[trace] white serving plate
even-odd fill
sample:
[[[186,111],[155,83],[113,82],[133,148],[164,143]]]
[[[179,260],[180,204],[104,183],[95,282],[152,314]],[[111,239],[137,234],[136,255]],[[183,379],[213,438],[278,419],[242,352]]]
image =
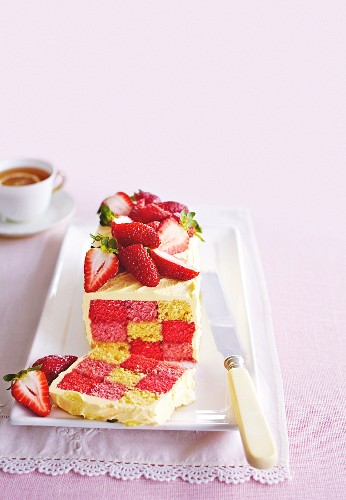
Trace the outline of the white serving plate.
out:
[[[210,269],[217,270],[224,287],[227,299],[235,319],[246,365],[256,385],[265,410],[266,405],[273,404],[273,396],[269,391],[271,372],[257,369],[257,360],[275,365],[270,357],[276,354],[273,338],[268,301],[255,241],[248,213],[243,210],[218,207],[200,207],[197,212],[206,243],[200,245],[202,272]],[[94,232],[97,225],[96,219],[92,224],[77,223],[69,227],[63,244],[41,318],[28,359],[28,366],[40,357],[49,354],[65,354],[84,355],[89,349],[86,339],[82,319],[83,265],[85,252],[90,246],[89,232]],[[170,420],[161,426],[131,427],[129,429],[206,430],[210,431],[231,430],[235,426],[227,391],[226,371],[223,365],[223,358],[216,348],[205,314],[203,314],[200,360],[196,366],[196,401],[190,405],[177,409]],[[17,425],[27,425],[127,429],[123,424],[88,420],[70,415],[59,408],[53,408],[50,415],[44,418],[36,416],[26,408],[15,402],[11,414],[11,423]],[[252,330],[256,324],[256,336]]]

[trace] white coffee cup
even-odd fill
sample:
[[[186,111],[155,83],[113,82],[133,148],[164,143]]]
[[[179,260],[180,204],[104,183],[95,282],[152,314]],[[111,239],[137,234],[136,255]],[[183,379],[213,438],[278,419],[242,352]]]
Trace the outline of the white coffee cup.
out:
[[[62,187],[64,183],[64,175],[51,164],[41,160],[26,158],[18,158],[0,161],[0,218],[4,221],[25,222],[30,221],[39,217],[46,211],[50,204],[53,193]]]

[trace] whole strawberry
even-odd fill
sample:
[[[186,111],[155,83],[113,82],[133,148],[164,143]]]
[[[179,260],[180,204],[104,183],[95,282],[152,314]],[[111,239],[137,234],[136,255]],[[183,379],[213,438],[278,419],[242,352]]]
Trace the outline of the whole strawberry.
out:
[[[190,211],[186,205],[179,202],[171,201],[167,201],[165,202],[158,203],[159,206],[165,210],[171,213],[179,213],[183,211],[187,213]]]
[[[147,247],[151,248],[155,248],[159,246],[160,240],[154,229],[143,223],[139,222],[131,222],[122,224],[112,223],[112,235],[118,242],[118,243],[124,247],[134,244],[139,243]]]
[[[152,193],[139,190],[139,192],[134,194],[135,201],[144,200],[145,204],[153,203],[157,203],[161,202],[161,199],[156,195]]]
[[[171,216],[171,213],[165,210],[156,204],[154,203],[149,203],[144,206],[140,207],[141,206],[135,206],[133,210],[131,211],[130,216],[133,220],[138,222],[149,223],[153,221],[160,221],[165,219]]]
[[[39,368],[46,376],[49,385],[60,373],[64,371],[68,368],[78,359],[77,356],[71,355],[47,355],[37,360],[32,366],[35,367],[39,366]]]
[[[135,244],[122,249],[119,253],[119,259],[121,263],[129,273],[130,272],[143,286],[154,287],[160,283],[160,275],[153,261],[149,255],[147,250],[140,244]]]
[[[154,221],[150,222],[146,225],[152,228],[157,232],[157,230],[161,223],[159,222],[161,221]]]
[[[51,407],[48,384],[45,374],[36,367],[23,370],[16,374],[7,374],[2,378],[6,381],[11,382],[11,395],[21,404],[26,406],[38,415],[43,417],[48,415],[51,411]]]

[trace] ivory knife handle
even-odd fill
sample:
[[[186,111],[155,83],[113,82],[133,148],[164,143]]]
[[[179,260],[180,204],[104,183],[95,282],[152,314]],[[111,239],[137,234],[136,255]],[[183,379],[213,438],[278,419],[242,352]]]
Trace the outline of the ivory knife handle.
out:
[[[227,374],[234,412],[241,436],[247,460],[250,465],[258,469],[267,469],[272,467],[276,463],[277,455],[276,446],[264,414],[262,410],[251,378],[246,368],[242,367],[235,367],[229,369]]]

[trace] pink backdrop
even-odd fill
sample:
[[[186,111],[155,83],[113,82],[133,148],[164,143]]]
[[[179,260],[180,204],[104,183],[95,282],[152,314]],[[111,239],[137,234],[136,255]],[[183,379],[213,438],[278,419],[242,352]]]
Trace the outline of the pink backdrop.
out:
[[[66,190],[76,199],[78,216],[92,216],[97,201],[111,191],[145,189],[187,202],[217,203],[248,206],[252,213],[271,302],[276,342],[283,372],[293,480],[272,487],[258,484],[226,485],[217,481],[204,485],[192,485],[179,481],[160,483],[142,479],[123,482],[105,476],[90,478],[72,474],[56,477],[33,474],[21,475],[1,474],[2,498],[66,498],[96,495],[103,498],[240,498],[345,498],[345,351],[343,339],[346,325],[345,306],[346,233],[345,229],[346,141],[346,71],[345,2],[304,2],[154,1],[34,1],[0,2],[0,157],[31,156],[50,160],[69,175]],[[57,255],[62,232],[55,231],[16,242],[0,239],[1,250],[9,250],[13,244],[23,245],[29,270],[22,274],[26,287],[35,276],[30,268],[30,258],[40,244],[52,250],[40,274],[41,289],[33,300],[32,329],[37,323]],[[17,265],[5,251],[0,265],[2,273]],[[19,355],[25,361],[30,341]]]

